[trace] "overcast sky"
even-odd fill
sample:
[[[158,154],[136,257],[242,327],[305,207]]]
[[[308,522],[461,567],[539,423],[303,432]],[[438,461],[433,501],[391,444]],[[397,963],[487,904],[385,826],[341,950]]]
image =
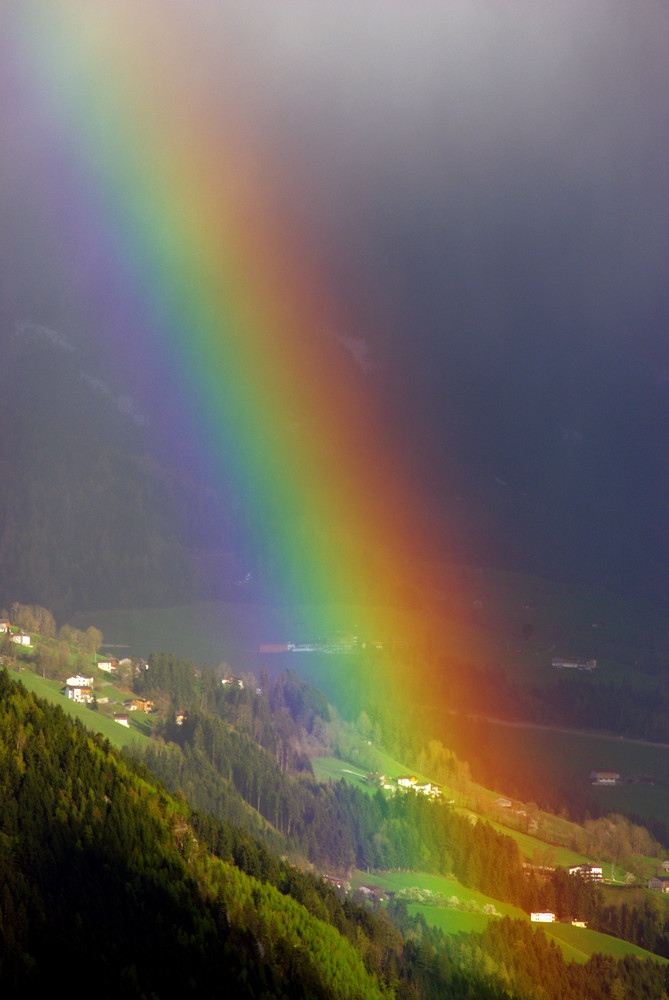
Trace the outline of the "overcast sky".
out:
[[[388,416],[416,458],[419,476],[442,505],[445,521],[483,561],[490,555],[624,586],[663,588],[667,580],[667,446],[669,387],[667,266],[669,9],[661,3],[463,3],[263,4],[239,17],[239,31],[248,46],[238,70],[255,88],[257,110],[285,178],[300,178],[297,186],[286,182],[286,195],[320,235],[328,263],[371,340],[368,356],[387,392]]]
[[[160,45],[162,18],[187,17],[200,49],[193,73],[250,121],[262,141],[285,212],[300,222],[350,321],[350,329],[330,330],[380,394],[400,449],[405,446],[445,531],[471,559],[503,561],[669,595],[668,442],[669,365],[667,272],[669,9],[664,2],[500,2],[319,2],[315,0],[238,3],[141,4],[156,16],[156,45]],[[27,318],[85,337],[72,276],[50,242],[45,215],[23,170],[36,136],[20,124],[21,95],[14,94],[5,51],[3,131],[8,139],[0,156],[4,325]]]

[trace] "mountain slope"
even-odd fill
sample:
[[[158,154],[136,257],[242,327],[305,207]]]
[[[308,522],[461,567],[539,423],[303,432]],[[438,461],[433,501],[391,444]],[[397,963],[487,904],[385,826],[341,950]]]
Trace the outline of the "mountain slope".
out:
[[[0,525],[0,604],[17,600],[52,607],[59,619],[76,608],[169,601],[188,595],[189,574],[186,549],[169,501],[174,489],[174,476],[150,455],[144,442],[144,420],[126,397],[118,397],[105,382],[81,369],[79,356],[64,338],[46,329],[25,324],[2,343],[3,359],[0,369]]]
[[[183,990],[203,996],[218,995],[224,982],[227,996],[341,996],[380,997],[385,993],[351,945],[323,920],[312,917],[304,906],[202,850],[189,826],[187,810],[100,741],[95,742],[59,711],[39,702],[4,674],[0,675],[0,870],[2,907],[0,918],[0,981],[7,989],[40,988],[71,980],[73,967],[83,984],[90,977],[102,986],[102,995],[175,995]]]

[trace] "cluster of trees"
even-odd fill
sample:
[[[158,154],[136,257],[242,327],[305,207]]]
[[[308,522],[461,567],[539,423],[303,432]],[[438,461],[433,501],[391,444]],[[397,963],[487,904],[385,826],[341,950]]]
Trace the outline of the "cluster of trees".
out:
[[[95,741],[59,710],[37,700],[2,673],[0,679],[0,981],[7,993],[53,988],[53,983],[71,984],[75,964],[77,981],[104,983],[108,995],[167,995],[191,988],[211,996],[224,976],[234,983],[248,976],[261,992],[263,984],[262,962],[245,959],[255,949],[251,937],[232,939],[225,915],[204,897],[184,864],[172,828],[180,813],[161,790],[143,783],[104,740]]]
[[[36,632],[47,638],[54,638],[56,634],[56,623],[51,611],[38,605],[25,605],[18,602],[12,602],[8,612],[3,608],[2,617],[11,619],[12,624],[30,633]]]
[[[30,653],[20,650],[21,661],[30,663],[39,674],[50,679],[63,680],[73,671],[89,672],[103,639],[102,631],[91,625],[85,632],[64,624],[57,632],[55,619],[50,611],[38,605],[25,605],[15,602],[10,605],[9,614],[4,609],[1,616],[10,619],[11,624],[31,634],[32,646]],[[6,634],[0,644],[0,652],[11,661],[19,651]]]
[[[197,672],[192,661],[161,653],[152,653],[143,669],[136,671],[131,681],[134,690],[138,695],[155,698],[161,694],[167,695],[170,700],[173,712],[187,709],[195,705],[197,698]]]
[[[144,667],[137,670],[132,682],[136,694],[151,697],[163,707],[166,723],[161,734],[166,741],[194,743],[197,748],[207,747],[213,759],[223,752],[217,741],[224,738],[225,728],[217,724],[223,721],[274,756],[283,772],[313,772],[304,745],[316,742],[323,747],[324,727],[330,720],[330,710],[323,694],[299,678],[294,671],[286,670],[271,684],[267,668],[262,669],[260,689],[253,675],[245,676],[240,683],[221,684],[220,675],[205,665],[199,672],[191,661],[163,653],[152,653]],[[183,727],[176,724],[176,715],[184,712],[188,715]]]
[[[14,594],[24,603],[37,602],[54,609],[60,618],[78,609],[117,606],[120,601],[128,606],[177,602],[190,594],[191,577],[184,540],[169,501],[174,476],[148,452],[137,423],[120,412],[112,393],[99,390],[102,383],[83,376],[76,352],[64,349],[30,329],[20,336],[10,337],[0,330],[3,362],[0,372],[0,505],[4,517],[0,533],[0,597],[6,604]],[[192,510],[195,490],[183,484],[184,510]]]
[[[466,942],[453,941],[452,950],[464,964],[478,961],[500,977],[512,993],[544,1000],[595,1000],[622,1000],[627,997],[663,1000],[669,985],[669,968],[658,963],[627,957],[621,960],[596,954],[583,964],[565,962],[559,947],[542,933],[533,931],[529,924],[505,918],[498,921],[491,921],[482,935],[474,935]]]
[[[598,916],[597,929],[636,944],[658,955],[669,958],[669,913],[663,901],[656,897],[637,905],[625,902],[620,905],[610,905],[602,907]]]

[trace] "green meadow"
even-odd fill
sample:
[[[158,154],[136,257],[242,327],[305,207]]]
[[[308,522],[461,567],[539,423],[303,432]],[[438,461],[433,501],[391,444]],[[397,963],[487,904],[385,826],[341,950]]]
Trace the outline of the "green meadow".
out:
[[[387,778],[395,779],[410,772],[421,782],[432,780],[419,771],[411,769],[373,745],[367,745],[360,748],[360,757],[364,759],[364,764],[359,764],[333,757],[312,757],[312,764],[315,776],[322,781],[343,779],[373,795],[379,787],[369,783],[366,779],[367,773],[384,774]]]
[[[522,910],[510,904],[501,902],[478,891],[464,886],[454,878],[421,872],[395,871],[369,874],[357,870],[351,882],[353,889],[362,884],[373,885],[396,893],[402,890],[416,889],[442,895],[449,899],[455,897],[460,905],[471,908],[472,912],[478,908],[482,910],[485,905],[493,905],[501,916],[507,915],[516,918],[521,918],[526,916]],[[433,910],[448,909],[444,907],[427,906],[423,908]],[[452,912],[466,912],[466,910],[455,910]]]
[[[129,728],[124,727],[100,710],[96,711],[87,706],[74,702],[61,693],[63,686],[60,682],[44,679],[24,668],[21,672],[10,670],[10,675],[19,680],[28,690],[58,706],[67,714],[83,723],[87,728],[100,733],[115,745],[122,747],[134,743],[141,743],[148,739],[148,733],[150,729],[150,721],[145,714],[136,712],[129,714]]]
[[[366,773],[356,766],[332,757],[317,757],[312,759],[312,765],[315,777],[321,782],[336,781],[343,779],[368,794],[374,794],[376,790],[366,779]]]
[[[411,915],[421,914],[429,925],[437,927],[450,935],[482,931],[490,921],[503,916],[530,921],[528,915],[518,908],[501,902],[462,885],[455,879],[415,872],[388,872],[369,874],[356,872],[351,884],[354,888],[361,884],[371,885],[396,893],[402,890],[417,889],[441,894],[450,901],[456,899],[458,903],[449,907],[409,902],[408,910]],[[596,952],[619,958],[630,955],[643,959],[653,959],[667,965],[667,960],[629,943],[593,930],[556,922],[552,924],[541,924],[540,929],[560,947],[566,959],[584,963]],[[499,916],[482,913],[485,905],[493,906]]]
[[[611,936],[586,928],[575,927],[570,924],[554,923],[541,926],[548,937],[553,938],[561,948],[566,959],[582,962],[586,962],[592,955],[598,953],[612,956],[616,958],[622,958],[629,955],[642,959],[651,959],[662,964],[668,964],[669,960],[663,958],[635,945]]]
[[[484,931],[489,921],[497,918],[485,914],[419,904],[411,904],[407,907],[408,913],[412,916],[422,915],[429,926],[434,926],[442,930],[445,934],[450,935],[477,933]]]
[[[566,867],[594,861],[582,854],[564,847],[556,846],[531,835],[515,830],[485,816],[486,821],[499,832],[511,837],[517,844],[521,853],[526,859],[532,861],[543,855],[550,854],[553,863],[559,866]]]

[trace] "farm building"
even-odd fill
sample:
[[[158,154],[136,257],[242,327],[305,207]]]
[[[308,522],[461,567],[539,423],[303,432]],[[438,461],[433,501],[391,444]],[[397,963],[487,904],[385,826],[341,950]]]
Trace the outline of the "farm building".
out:
[[[141,711],[148,713],[153,711],[154,704],[152,700],[138,697],[137,697],[124,701],[123,706],[127,711]]]
[[[552,659],[552,667],[558,669],[570,669],[591,672],[597,668],[597,659],[591,659],[586,660],[576,659],[569,659],[557,657]]]
[[[579,864],[581,865],[572,866],[568,868],[569,875],[581,875],[585,878],[595,881],[602,881],[603,877],[603,870],[601,866],[586,864]]]
[[[663,893],[669,893],[669,876],[652,876],[647,883],[647,889],[655,891],[659,891]]]
[[[620,775],[618,772],[606,771],[592,771],[590,774],[590,779],[594,785],[616,785],[620,780]]]
[[[110,674],[117,672],[118,668],[118,660],[114,658],[115,659],[110,659],[102,660],[98,661],[97,665],[98,669]]]

